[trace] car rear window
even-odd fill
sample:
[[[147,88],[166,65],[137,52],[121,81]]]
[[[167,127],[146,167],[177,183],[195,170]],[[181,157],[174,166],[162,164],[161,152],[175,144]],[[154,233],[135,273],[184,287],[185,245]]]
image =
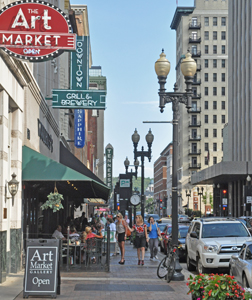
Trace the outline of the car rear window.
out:
[[[203,224],[202,233],[202,238],[206,238],[223,237],[248,237],[250,236],[243,224],[239,223],[217,223],[213,224]]]
[[[186,236],[188,232],[189,227],[187,228],[180,228],[179,231],[179,238],[186,238]]]

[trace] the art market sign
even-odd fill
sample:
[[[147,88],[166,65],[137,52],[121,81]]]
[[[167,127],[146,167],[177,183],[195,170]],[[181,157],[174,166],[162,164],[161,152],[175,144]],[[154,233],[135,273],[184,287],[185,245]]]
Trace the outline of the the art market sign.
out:
[[[65,49],[71,51],[76,49],[76,35],[72,33],[70,22],[65,13],[55,5],[42,1],[24,0],[26,1],[17,1],[9,4],[0,10],[0,47],[5,49],[8,54],[20,59],[25,59],[34,62],[39,62],[61,55]]]

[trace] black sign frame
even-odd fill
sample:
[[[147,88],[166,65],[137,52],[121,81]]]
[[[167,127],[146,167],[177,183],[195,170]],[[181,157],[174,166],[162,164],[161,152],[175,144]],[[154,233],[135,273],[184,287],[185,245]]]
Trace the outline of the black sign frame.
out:
[[[28,298],[29,295],[36,296],[42,295],[45,296],[50,296],[55,299],[59,293],[60,276],[59,273],[59,240],[55,239],[45,240],[33,239],[27,240],[26,255],[26,261],[23,294],[23,298]]]

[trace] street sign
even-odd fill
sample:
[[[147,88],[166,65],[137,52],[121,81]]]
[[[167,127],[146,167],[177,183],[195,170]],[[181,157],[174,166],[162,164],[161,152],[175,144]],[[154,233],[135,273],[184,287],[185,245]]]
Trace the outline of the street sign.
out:
[[[246,199],[247,203],[252,203],[252,196],[247,196]]]
[[[130,186],[130,179],[120,179],[120,188],[129,188]]]
[[[227,204],[227,200],[229,199],[225,198],[222,198],[222,204]]]
[[[67,108],[76,109],[98,109],[105,110],[106,98],[106,91],[104,90],[71,90],[57,89],[53,89],[52,92],[52,99],[53,97],[52,106],[54,108],[58,108],[69,109]]]
[[[26,1],[17,1],[7,5],[0,10],[0,47],[5,49],[5,52],[19,59],[25,59],[34,62],[39,62],[53,58],[63,53],[63,50],[76,50],[76,34],[73,34],[70,22],[65,13],[55,5],[42,1],[24,0]]]

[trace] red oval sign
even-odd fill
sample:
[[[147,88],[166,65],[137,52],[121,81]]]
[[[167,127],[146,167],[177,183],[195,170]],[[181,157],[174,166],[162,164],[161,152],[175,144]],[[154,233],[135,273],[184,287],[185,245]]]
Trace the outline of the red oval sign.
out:
[[[45,60],[58,56],[65,50],[76,50],[76,35],[71,33],[72,29],[69,21],[65,13],[57,7],[49,3],[42,1],[28,1],[21,1],[9,4],[0,10],[0,47],[4,48],[7,53],[13,55],[17,58],[26,59],[33,62]]]

